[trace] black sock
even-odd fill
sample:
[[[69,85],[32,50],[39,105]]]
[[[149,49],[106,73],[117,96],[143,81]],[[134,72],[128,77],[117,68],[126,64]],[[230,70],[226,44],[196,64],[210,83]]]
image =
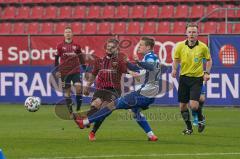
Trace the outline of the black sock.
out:
[[[72,113],[73,112],[72,107],[72,101],[71,97],[65,97],[67,107],[70,113]]]
[[[190,119],[190,114],[188,108],[187,110],[181,111],[181,113],[183,120],[184,120],[187,127],[187,129],[191,130],[192,129],[192,125]]]
[[[99,110],[99,109],[93,106],[92,105],[90,109],[87,113],[87,116],[89,116],[93,114]]]
[[[82,103],[82,95],[76,95],[76,100],[77,106],[76,110],[79,111],[81,107]]]
[[[98,132],[96,131],[98,130],[105,119],[105,118],[102,120],[100,120],[96,122],[95,121],[92,131],[94,133]]]
[[[202,108],[204,103],[203,102],[199,102],[199,106],[196,112],[197,112],[199,122],[200,121],[204,120],[203,119]]]

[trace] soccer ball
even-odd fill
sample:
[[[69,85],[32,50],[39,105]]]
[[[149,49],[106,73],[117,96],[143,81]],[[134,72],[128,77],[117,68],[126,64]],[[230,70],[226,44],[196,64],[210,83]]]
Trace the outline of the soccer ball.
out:
[[[31,97],[28,97],[25,101],[24,105],[26,109],[30,112],[36,112],[39,108],[41,104],[41,101],[39,97],[29,96]]]

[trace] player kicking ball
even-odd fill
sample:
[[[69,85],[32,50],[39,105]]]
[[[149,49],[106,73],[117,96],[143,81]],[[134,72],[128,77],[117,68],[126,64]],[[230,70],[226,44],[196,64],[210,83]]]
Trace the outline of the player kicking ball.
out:
[[[153,39],[148,37],[144,37],[139,41],[138,53],[144,54],[143,60],[139,61],[138,57],[134,55],[135,64],[128,63],[128,69],[134,71],[138,71],[142,69],[146,70],[145,79],[144,83],[141,86],[141,88],[115,100],[105,106],[101,109],[95,113],[84,118],[80,117],[75,113],[73,113],[74,119],[77,125],[82,129],[86,127],[90,124],[94,122],[100,121],[110,115],[114,110],[121,109],[130,109],[136,112],[140,112],[143,110],[148,109],[150,104],[154,102],[156,96],[159,92],[159,80],[161,73],[160,65],[159,60],[153,51],[154,43],[155,43]],[[147,121],[141,113],[139,113],[136,120],[143,120],[144,124],[147,134],[149,141],[157,141],[158,139],[153,132],[150,127]]]

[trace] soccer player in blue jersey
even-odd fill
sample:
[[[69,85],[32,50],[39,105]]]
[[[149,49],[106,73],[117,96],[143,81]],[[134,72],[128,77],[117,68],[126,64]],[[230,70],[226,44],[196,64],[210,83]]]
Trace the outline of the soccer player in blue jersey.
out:
[[[112,111],[119,109],[130,109],[134,112],[138,112],[139,115],[135,117],[137,121],[139,120],[143,121],[139,125],[147,132],[148,140],[151,141],[156,141],[159,139],[154,134],[149,125],[146,119],[141,112],[141,110],[148,109],[149,105],[153,103],[156,95],[159,93],[159,80],[161,72],[160,65],[158,57],[154,54],[153,49],[155,43],[153,39],[148,37],[144,37],[139,41],[138,53],[144,54],[143,60],[139,61],[138,57],[134,55],[135,64],[128,63],[128,69],[134,71],[138,71],[142,69],[146,70],[145,79],[144,83],[142,84],[141,88],[115,100],[115,101],[111,102],[95,113],[84,119],[74,114],[75,123],[76,122],[80,128],[84,128],[91,123],[98,121],[100,121],[105,118],[112,113]]]

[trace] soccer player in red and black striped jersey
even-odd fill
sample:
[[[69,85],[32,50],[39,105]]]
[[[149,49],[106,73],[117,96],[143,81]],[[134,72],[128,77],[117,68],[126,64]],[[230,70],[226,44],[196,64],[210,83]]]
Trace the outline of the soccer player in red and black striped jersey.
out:
[[[64,30],[64,41],[57,45],[57,53],[55,56],[55,65],[57,70],[56,75],[59,79],[60,77],[62,81],[62,86],[64,91],[64,95],[70,113],[72,113],[72,107],[73,103],[71,97],[71,83],[72,81],[76,90],[76,96],[77,110],[81,110],[80,109],[82,102],[82,92],[81,88],[82,84],[80,70],[80,65],[84,65],[84,59],[82,55],[81,48],[79,45],[73,42],[73,32],[71,27],[70,26],[66,26]],[[60,62],[59,64],[59,60],[60,58]]]
[[[93,113],[100,109],[102,105],[113,101],[118,98],[121,94],[121,77],[123,73],[127,73],[127,56],[121,53],[119,53],[119,41],[115,39],[110,39],[107,41],[106,50],[106,56],[105,56],[101,59],[96,60],[91,73],[91,77],[87,83],[86,87],[84,87],[83,91],[85,95],[88,95],[90,86],[95,82],[96,86],[96,90],[94,93],[93,98],[91,102],[91,108],[89,112],[88,110],[88,115]],[[95,123],[92,130],[89,135],[89,140],[95,140],[95,134],[99,128],[103,121],[104,120],[102,120]]]

